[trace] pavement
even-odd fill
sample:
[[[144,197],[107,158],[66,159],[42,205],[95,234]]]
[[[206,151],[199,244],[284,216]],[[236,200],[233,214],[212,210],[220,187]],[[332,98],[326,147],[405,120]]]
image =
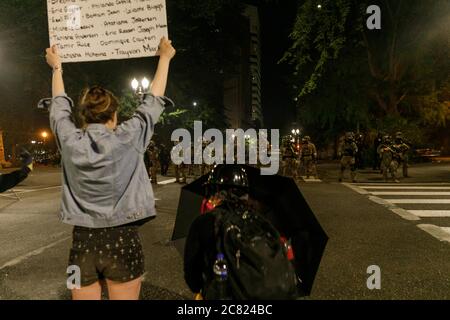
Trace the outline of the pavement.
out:
[[[400,184],[383,183],[379,173],[371,170],[363,170],[358,173],[357,184],[337,182],[338,164],[334,162],[318,164],[319,181],[300,180],[298,185],[330,239],[321,263],[310,299],[450,299],[450,293],[450,167],[450,163],[441,163],[414,165],[410,168],[411,178],[403,179]],[[60,170],[56,168],[37,168],[29,178],[11,192],[0,194],[0,299],[70,299],[70,294],[65,285],[68,254],[71,242],[71,227],[58,222],[60,191]],[[157,200],[158,217],[142,227],[141,232],[146,259],[146,271],[141,298],[146,299],[191,299],[192,295],[183,280],[182,257],[170,241],[176,216],[176,210],[181,186],[173,181],[173,177],[160,177],[160,183],[154,189]],[[370,290],[367,286],[369,266],[378,266],[381,273],[381,289]]]

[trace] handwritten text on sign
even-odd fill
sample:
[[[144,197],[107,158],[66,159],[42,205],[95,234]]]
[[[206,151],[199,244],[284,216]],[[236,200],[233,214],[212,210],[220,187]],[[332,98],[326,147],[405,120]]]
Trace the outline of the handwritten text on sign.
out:
[[[49,25],[50,45],[58,44],[63,62],[72,62],[134,58],[152,56],[156,54],[161,37],[168,37],[166,7],[165,0],[47,0]]]

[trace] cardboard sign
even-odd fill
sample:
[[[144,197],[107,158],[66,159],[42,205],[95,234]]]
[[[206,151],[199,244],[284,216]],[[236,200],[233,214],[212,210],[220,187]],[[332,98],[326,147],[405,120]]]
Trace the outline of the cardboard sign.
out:
[[[163,36],[168,37],[167,24],[166,4],[165,0],[47,0],[49,27],[50,45],[58,44],[61,57],[63,62],[75,62],[146,57],[156,55],[160,40]]]

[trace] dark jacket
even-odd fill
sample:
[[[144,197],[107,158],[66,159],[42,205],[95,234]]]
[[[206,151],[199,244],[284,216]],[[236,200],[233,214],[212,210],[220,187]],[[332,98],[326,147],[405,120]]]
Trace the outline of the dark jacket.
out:
[[[213,266],[217,254],[215,234],[214,232],[215,216],[212,211],[196,218],[192,224],[186,241],[184,256],[184,274],[185,280],[192,292],[197,293],[201,292],[204,288],[205,284],[210,282],[213,277]]]
[[[30,171],[31,170],[27,167],[23,167],[22,169],[14,171],[8,174],[0,174],[0,193],[7,191],[7,190],[12,188],[21,182],[26,179]]]

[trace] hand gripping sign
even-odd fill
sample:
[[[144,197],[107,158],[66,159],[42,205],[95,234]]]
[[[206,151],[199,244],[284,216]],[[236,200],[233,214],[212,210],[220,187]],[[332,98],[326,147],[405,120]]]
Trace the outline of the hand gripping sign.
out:
[[[58,44],[63,62],[75,62],[134,58],[155,56],[157,51],[160,40],[163,36],[168,37],[166,7],[166,0],[47,0],[50,45]]]

